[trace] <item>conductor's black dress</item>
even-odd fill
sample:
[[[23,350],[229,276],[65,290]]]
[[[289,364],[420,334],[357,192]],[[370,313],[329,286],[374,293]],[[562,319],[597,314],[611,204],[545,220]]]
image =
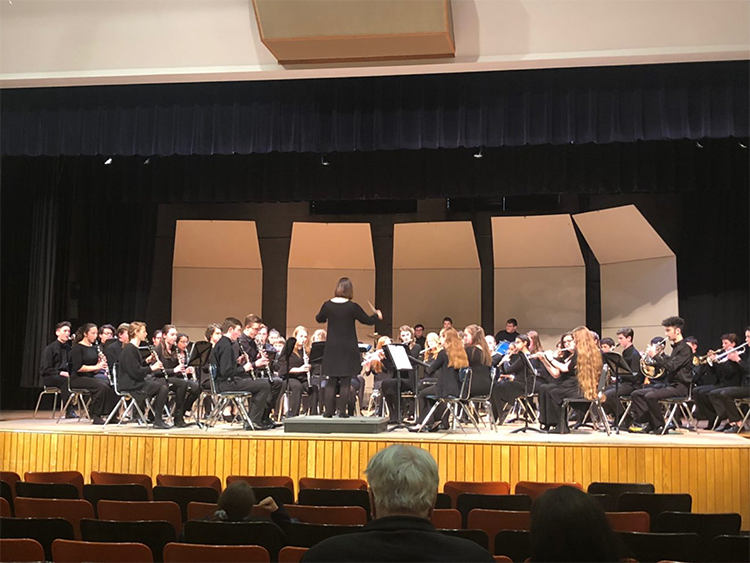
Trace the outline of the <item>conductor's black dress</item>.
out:
[[[377,319],[376,315],[368,316],[359,305],[349,300],[339,303],[329,300],[324,303],[315,318],[318,323],[328,322],[327,337],[322,366],[322,375],[333,378],[353,377],[361,371],[361,362],[357,335],[355,327],[355,321],[368,325],[374,325]]]

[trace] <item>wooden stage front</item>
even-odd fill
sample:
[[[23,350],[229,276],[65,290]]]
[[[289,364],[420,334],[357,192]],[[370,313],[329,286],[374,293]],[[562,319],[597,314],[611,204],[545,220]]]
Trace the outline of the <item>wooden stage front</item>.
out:
[[[331,435],[285,434],[282,429],[263,432],[245,432],[224,424],[205,432],[195,427],[159,431],[130,425],[103,429],[85,422],[63,421],[58,425],[48,418],[31,419],[31,412],[5,412],[0,419],[0,468],[22,474],[26,471],[79,470],[87,481],[90,471],[127,472],[150,474],[213,474],[224,480],[228,475],[288,475],[296,481],[301,477],[349,478],[362,476],[369,458],[378,450],[395,443],[411,444],[429,450],[439,464],[441,483],[448,480],[507,481],[513,485],[520,480],[580,482],[584,487],[593,482],[653,482],[657,492],[691,493],[694,512],[739,512],[743,518],[743,529],[750,529],[750,440],[742,436],[718,434],[706,431],[674,433],[666,436],[620,434],[610,436],[587,429],[568,435],[508,434],[516,426],[504,427],[499,432],[467,430],[463,433],[414,434],[403,430],[375,435]]]

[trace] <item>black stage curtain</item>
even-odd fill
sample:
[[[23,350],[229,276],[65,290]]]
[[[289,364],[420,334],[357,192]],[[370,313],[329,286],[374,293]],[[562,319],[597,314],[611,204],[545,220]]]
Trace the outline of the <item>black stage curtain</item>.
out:
[[[750,70],[746,61],[431,75],[284,81],[3,90],[1,117],[2,154],[18,156],[99,155],[221,155],[284,152],[335,152],[425,149],[630,142],[648,140],[748,137]]]
[[[107,166],[103,157],[5,157],[3,171],[4,189],[33,192],[44,178],[51,175],[60,178],[54,188],[79,201],[95,200],[110,203],[292,202],[297,201],[452,198],[495,198],[512,195],[576,193],[589,194],[649,193],[699,193],[710,189],[712,194],[748,184],[748,139],[709,141],[677,141],[524,147],[485,148],[482,159],[473,158],[475,151],[468,149],[339,153],[327,156],[328,166],[321,165],[321,155],[290,153],[255,155],[168,157],[117,157]]]

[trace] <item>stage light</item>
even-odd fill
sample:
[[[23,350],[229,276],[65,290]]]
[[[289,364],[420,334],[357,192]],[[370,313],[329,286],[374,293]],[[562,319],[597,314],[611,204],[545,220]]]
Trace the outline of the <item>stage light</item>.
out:
[[[144,160],[143,164],[146,165],[150,164],[150,157],[148,157]]]
[[[325,154],[324,153],[321,157],[321,158],[320,162],[322,166],[329,166],[330,164],[330,163],[327,159],[327,155]]]
[[[743,142],[738,142],[739,146],[743,149],[747,149],[748,147],[747,145],[742,143]]]
[[[105,165],[110,165],[113,161],[112,157],[108,157],[104,162]]]
[[[483,147],[480,146],[478,150],[473,156],[475,159],[479,159],[483,158]]]
[[[695,144],[696,147],[700,149],[702,149],[705,147],[698,141],[696,141]]]

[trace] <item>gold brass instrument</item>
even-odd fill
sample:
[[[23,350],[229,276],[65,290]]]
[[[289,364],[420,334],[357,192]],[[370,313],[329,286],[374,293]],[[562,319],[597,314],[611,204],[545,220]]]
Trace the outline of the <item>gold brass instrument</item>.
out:
[[[706,363],[710,366],[717,364],[725,363],[728,359],[728,356],[733,353],[743,354],[745,352],[744,348],[749,344],[746,342],[725,351],[718,350],[716,351],[710,351],[704,356],[694,357],[693,362],[694,365],[701,365]]]
[[[648,356],[645,352],[641,357],[640,362],[640,370],[643,375],[650,380],[656,380],[664,377],[666,372],[664,368],[658,368],[652,357]],[[655,350],[655,355],[659,355],[663,353],[668,338],[666,337],[654,346]]]

